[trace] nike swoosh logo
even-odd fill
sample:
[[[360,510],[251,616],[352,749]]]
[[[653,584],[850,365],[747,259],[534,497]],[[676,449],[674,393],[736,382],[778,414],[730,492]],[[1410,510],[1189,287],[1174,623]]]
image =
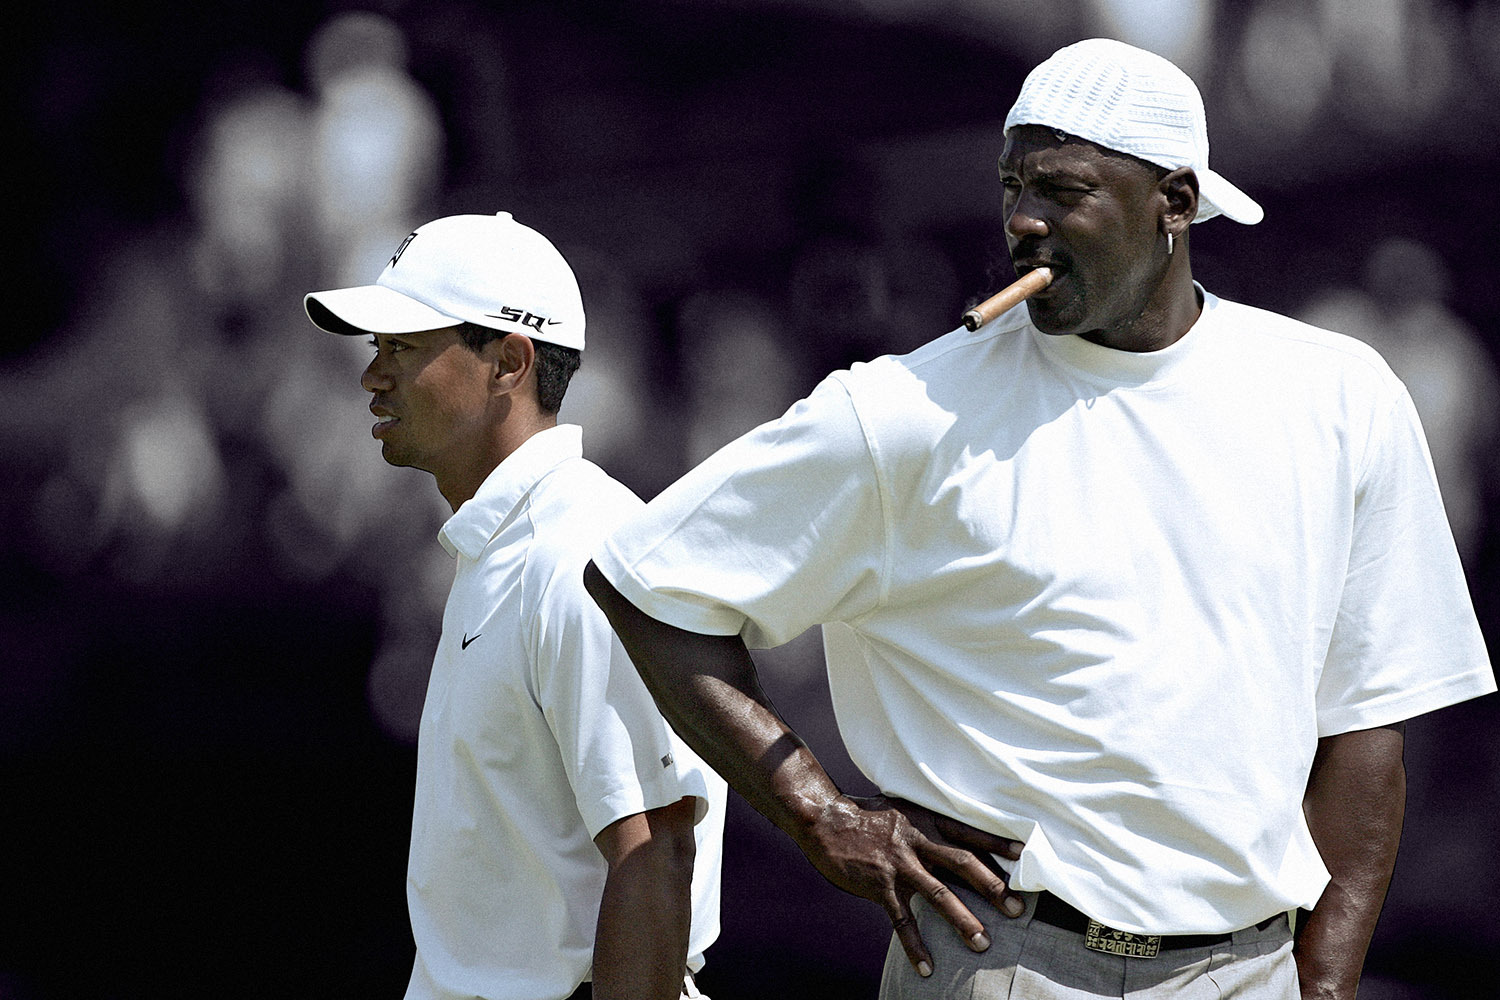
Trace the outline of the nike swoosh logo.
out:
[[[550,319],[546,321],[547,325],[555,325],[564,322],[560,320]]]
[[[481,637],[482,633],[478,633],[470,639],[466,632],[461,642],[461,649],[467,649],[471,643]]]

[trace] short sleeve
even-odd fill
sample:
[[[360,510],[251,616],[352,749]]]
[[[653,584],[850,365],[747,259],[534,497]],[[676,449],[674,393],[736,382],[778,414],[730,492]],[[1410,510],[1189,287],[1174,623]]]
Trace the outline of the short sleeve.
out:
[[[1319,736],[1390,724],[1496,690],[1496,685],[1443,506],[1422,428],[1405,390],[1374,419],[1356,486],[1350,557],[1340,605],[1317,694]]]
[[[539,600],[533,618],[532,664],[538,701],[556,741],[577,806],[592,838],[617,819],[674,803],[685,796],[697,796],[700,820],[708,800],[708,776],[694,757],[686,758],[604,615],[582,587],[582,559],[575,559],[557,567]]]
[[[677,627],[705,634],[742,635],[748,645],[762,648],[785,643],[816,623],[851,619],[873,608],[881,598],[888,533],[881,485],[864,432],[844,387],[832,377],[778,419],[761,426],[722,448],[670,487],[612,535],[594,555],[601,572],[630,601],[651,616]]]

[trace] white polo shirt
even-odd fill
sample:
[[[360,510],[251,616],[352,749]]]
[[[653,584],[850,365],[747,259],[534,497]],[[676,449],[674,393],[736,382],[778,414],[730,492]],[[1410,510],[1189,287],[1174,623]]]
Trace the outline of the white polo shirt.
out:
[[[595,553],[601,570],[628,599],[656,618],[699,633],[740,634],[753,646],[776,645],[821,622],[839,727],[854,760],[879,788],[1027,845],[1012,875],[1018,889],[1048,889],[1114,928],[1157,933],[1225,932],[1318,900],[1328,877],[1302,817],[1302,797],[1319,737],[1391,723],[1496,689],[1412,403],[1391,370],[1365,344],[1205,294],[1203,315],[1183,339],[1163,351],[1135,354],[1035,331],[1023,305],[974,332],[958,330],[912,353],[838,371],[784,416],[731,443],[658,497]]]
[[[441,529],[440,541],[458,563],[422,715],[407,889],[417,954],[407,998],[565,999],[590,973],[596,923],[607,867],[592,838],[615,820],[694,796],[699,797],[690,967],[701,968],[703,950],[717,937],[721,846],[726,792],[724,783],[669,730],[607,621],[582,586],[582,573],[593,546],[642,502],[582,456],[580,427],[565,424],[536,434],[502,462]]]

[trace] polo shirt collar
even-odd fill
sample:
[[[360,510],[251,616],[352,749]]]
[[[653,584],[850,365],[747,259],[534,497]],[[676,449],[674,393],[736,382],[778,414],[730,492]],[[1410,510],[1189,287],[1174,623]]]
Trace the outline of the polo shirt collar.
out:
[[[563,461],[582,456],[582,429],[579,425],[561,424],[536,433],[502,461],[486,478],[473,497],[462,504],[439,530],[439,540],[451,556],[462,555],[471,560],[477,559],[485,547],[541,478]]]

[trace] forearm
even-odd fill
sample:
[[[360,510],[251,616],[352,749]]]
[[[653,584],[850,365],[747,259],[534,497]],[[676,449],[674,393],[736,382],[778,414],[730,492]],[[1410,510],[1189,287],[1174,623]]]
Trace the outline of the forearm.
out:
[[[609,865],[597,922],[593,961],[593,994],[597,1000],[676,1000],[680,996],[689,945],[692,912],[691,887],[694,858],[692,827],[694,800],[689,798],[671,807],[625,818],[595,838]]]
[[[1402,757],[1404,726],[1399,726],[1349,733],[1321,740],[1310,777],[1304,805],[1309,829],[1332,878],[1317,905],[1299,931],[1295,954],[1304,998],[1354,998],[1367,950],[1386,896],[1399,845],[1405,805],[1405,775]]]
[[[755,678],[753,665],[738,638],[733,638],[711,654],[701,649],[692,655],[701,664],[722,653],[722,667],[707,667],[703,676],[683,677],[674,670],[660,682],[646,681],[664,715],[683,739],[751,805],[801,844],[808,830],[842,793],[802,739],[781,718]],[[742,676],[737,683],[726,676],[729,669]]]
[[[839,796],[839,790],[803,741],[782,720],[758,682],[753,661],[739,636],[711,636],[685,631],[657,621],[630,604],[590,562],[585,574],[587,589],[604,610],[661,711],[677,733],[750,804],[801,843],[807,829]]]

